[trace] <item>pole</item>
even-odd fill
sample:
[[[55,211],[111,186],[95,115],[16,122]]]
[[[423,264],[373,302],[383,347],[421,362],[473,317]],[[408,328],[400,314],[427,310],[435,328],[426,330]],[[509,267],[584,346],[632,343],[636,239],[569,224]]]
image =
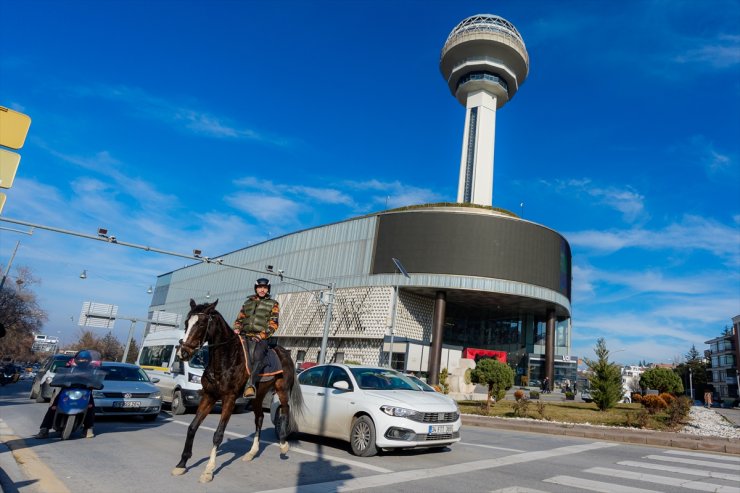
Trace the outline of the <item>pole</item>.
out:
[[[332,313],[332,309],[334,298],[334,292],[335,284],[332,282],[330,285],[329,298],[326,304],[327,305],[324,323],[324,327],[321,345],[320,354],[320,359],[319,364],[326,364],[326,356],[328,341],[328,336],[331,324]]]
[[[690,390],[690,394],[693,404],[694,396],[693,386],[692,375],[692,370],[693,369],[689,368],[689,378]]]
[[[132,340],[137,319],[132,319],[131,322],[130,328],[126,345],[123,356],[121,362],[126,362],[129,350],[130,345]]]
[[[20,243],[20,241],[17,241],[16,245],[12,254],[1,281],[0,282],[0,291],[4,285],[5,282],[15,256]]]
[[[390,348],[388,354],[388,367],[392,369],[392,358],[394,342],[394,331],[396,319],[397,307],[398,302],[399,290],[398,283],[394,288],[394,294],[391,312],[390,337]]]

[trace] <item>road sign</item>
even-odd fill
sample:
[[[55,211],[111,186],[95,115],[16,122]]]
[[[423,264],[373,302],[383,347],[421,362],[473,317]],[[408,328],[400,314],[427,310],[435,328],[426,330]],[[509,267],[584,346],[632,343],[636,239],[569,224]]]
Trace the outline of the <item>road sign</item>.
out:
[[[28,116],[5,107],[0,106],[0,145],[14,149],[19,149],[23,147],[32,119]]]
[[[119,306],[106,304],[89,302],[85,301],[83,304],[78,325],[81,326],[105,328],[112,329],[115,323],[118,307]]]
[[[16,172],[18,168],[21,157],[19,154],[1,149],[0,150],[0,188],[10,188],[12,187]]]

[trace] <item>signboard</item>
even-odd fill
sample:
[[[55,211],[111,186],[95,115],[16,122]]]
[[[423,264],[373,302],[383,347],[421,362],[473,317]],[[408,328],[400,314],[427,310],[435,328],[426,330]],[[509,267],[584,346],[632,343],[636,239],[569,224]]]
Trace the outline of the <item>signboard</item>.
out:
[[[148,321],[149,325],[147,329],[147,333],[163,329],[171,329],[180,327],[182,320],[182,316],[179,314],[163,311],[156,311],[151,313],[151,315]]]
[[[119,306],[85,301],[83,304],[78,324],[79,326],[94,327],[112,329],[115,323],[118,307]]]

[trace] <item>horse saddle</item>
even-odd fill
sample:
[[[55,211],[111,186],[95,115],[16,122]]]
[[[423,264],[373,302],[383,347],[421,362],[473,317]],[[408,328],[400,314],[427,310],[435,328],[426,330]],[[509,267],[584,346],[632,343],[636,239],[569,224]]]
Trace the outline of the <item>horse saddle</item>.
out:
[[[264,360],[264,366],[262,371],[259,375],[262,382],[271,380],[283,372],[282,365],[276,351],[270,347]]]

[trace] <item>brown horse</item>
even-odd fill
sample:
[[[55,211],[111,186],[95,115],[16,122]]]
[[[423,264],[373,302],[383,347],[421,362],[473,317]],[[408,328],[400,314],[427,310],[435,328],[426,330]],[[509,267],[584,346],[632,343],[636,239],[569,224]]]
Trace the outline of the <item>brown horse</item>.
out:
[[[200,478],[200,482],[210,482],[213,478],[218,448],[222,442],[225,429],[232,414],[237,398],[241,396],[247,380],[245,352],[239,337],[215,308],[218,302],[197,305],[191,298],[190,303],[191,309],[186,318],[185,334],[177,353],[180,360],[187,361],[203,344],[208,343],[209,351],[208,363],[201,379],[202,395],[195,417],[188,428],[187,437],[180,461],[172,472],[173,476],[186,473],[186,462],[192,455],[193,440],[198,428],[217,402],[221,400],[222,408],[219,424],[213,438],[213,445],[208,463]],[[282,364],[282,372],[269,381],[260,381],[252,404],[256,429],[252,447],[242,460],[251,461],[259,451],[259,443],[264,414],[262,407],[262,401],[269,390],[273,388],[281,403],[278,421],[275,427],[279,438],[281,454],[286,454],[289,448],[286,438],[296,427],[293,413],[301,412],[303,404],[301,390],[295,379],[295,366],[288,351],[277,345],[275,350]]]

